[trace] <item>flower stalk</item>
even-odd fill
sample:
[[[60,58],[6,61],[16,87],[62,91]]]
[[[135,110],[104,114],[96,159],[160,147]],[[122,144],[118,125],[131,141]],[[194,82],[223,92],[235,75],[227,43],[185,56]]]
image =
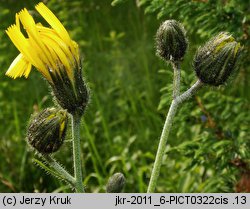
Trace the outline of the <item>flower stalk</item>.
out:
[[[174,116],[176,112],[178,105],[178,104],[174,99],[172,102],[166,118],[162,132],[159,143],[155,160],[151,176],[148,188],[147,193],[153,193],[155,190],[157,182],[157,180],[159,176],[165,149],[168,138],[172,124]]]
[[[177,63],[172,63],[172,66],[174,70],[174,76],[173,91],[173,99],[175,99],[178,95],[179,97],[180,91],[180,83],[181,75],[180,62],[175,62]]]
[[[72,135],[73,151],[74,169],[74,174],[76,182],[75,187],[77,193],[81,193],[85,192],[84,189],[84,187],[82,181],[82,170],[81,155],[80,136],[80,129],[81,115],[76,113],[72,115],[71,114],[72,126]]]
[[[183,93],[184,94],[179,95],[180,85],[180,67],[176,67],[176,65],[175,64],[174,71],[174,78],[173,87],[174,85],[173,94],[173,99],[167,115],[161,135],[158,147],[154,164],[153,169],[151,175],[150,181],[148,186],[147,193],[153,193],[155,190],[157,182],[159,176],[165,150],[169,134],[170,133],[174,117],[179,106],[185,101],[191,97],[195,94],[197,90],[203,86],[203,83],[199,80],[189,89]]]
[[[70,184],[71,186],[75,187],[76,183],[76,181],[74,177],[70,174],[69,175],[68,171],[63,168],[54,158],[49,155],[42,155],[42,156],[46,161],[47,164],[60,174],[61,179],[62,178]]]

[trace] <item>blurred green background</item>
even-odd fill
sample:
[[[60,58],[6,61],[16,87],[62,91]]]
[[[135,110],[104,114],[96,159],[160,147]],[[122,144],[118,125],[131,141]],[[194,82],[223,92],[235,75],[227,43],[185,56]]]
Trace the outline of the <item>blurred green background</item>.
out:
[[[172,89],[172,68],[155,56],[154,36],[160,23],[166,19],[178,19],[186,27],[190,45],[182,66],[182,91],[186,90],[196,80],[192,67],[192,60],[196,49],[210,37],[220,31],[230,31],[244,46],[244,52],[238,70],[226,85],[218,88],[205,87],[179,110],[174,122],[157,187],[157,192],[250,192],[250,151],[249,80],[250,12],[249,1],[233,0],[222,1],[206,0],[185,1],[181,0],[117,0],[113,2],[106,0],[74,0],[68,1],[50,0],[44,2],[62,22],[74,40],[79,44],[83,58],[84,74],[91,91],[91,100],[83,120],[81,130],[84,165],[84,181],[87,192],[105,192],[105,185],[109,176],[117,172],[123,172],[127,180],[124,192],[146,192],[147,187],[161,131],[171,99]],[[6,71],[18,52],[4,31],[15,21],[15,13],[26,7],[37,20],[42,20],[34,10],[34,5],[40,1],[22,0],[0,0],[0,64],[1,68],[0,75],[0,192],[72,192],[64,184],[48,175],[33,163],[32,159],[37,157],[29,150],[25,140],[28,121],[32,113],[53,105],[50,90],[41,75],[34,69],[28,79],[24,78],[13,80],[4,75]],[[55,156],[71,172],[73,171],[71,155],[71,143],[65,143]]]

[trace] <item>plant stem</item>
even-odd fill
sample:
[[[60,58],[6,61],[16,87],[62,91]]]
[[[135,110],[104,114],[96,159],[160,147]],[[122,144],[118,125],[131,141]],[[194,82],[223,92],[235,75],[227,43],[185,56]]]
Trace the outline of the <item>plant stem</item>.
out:
[[[172,63],[172,66],[174,70],[173,88],[173,99],[175,99],[178,95],[179,97],[180,91],[180,83],[181,75],[180,62],[175,62],[177,63]]]
[[[60,176],[60,178],[62,178],[69,183],[74,187],[75,187],[75,185],[76,181],[75,181],[74,177],[69,174],[68,171],[65,170],[54,158],[49,155],[42,155],[42,156],[46,161],[48,165],[52,167],[55,171],[57,171]]]
[[[202,82],[198,80],[192,87],[185,92],[179,96],[175,97],[172,101],[170,108],[167,115],[160,139],[156,156],[151,176],[148,188],[147,193],[153,193],[155,190],[160,171],[165,150],[167,141],[172,125],[175,114],[177,109],[181,104],[192,96],[203,84]],[[173,94],[177,93],[179,88],[180,82],[175,80],[180,78],[178,76],[174,76],[174,86],[175,84]]]
[[[75,187],[77,193],[81,193],[85,192],[84,189],[82,182],[82,172],[81,155],[80,136],[80,126],[81,116],[78,114],[73,114],[75,115],[71,115],[72,125],[72,133],[73,151],[74,169],[74,173],[76,182]]]
[[[181,104],[182,103],[193,96],[197,91],[198,90],[205,84],[203,83],[199,80],[197,80],[196,83],[195,83],[186,91],[176,98],[177,102]]]
[[[178,106],[178,102],[177,104],[174,100],[172,102],[168,113],[166,119],[162,132],[160,139],[156,156],[152,172],[148,188],[147,193],[153,193],[155,189],[158,177],[159,177],[161,165],[162,165],[162,161],[164,154],[165,149],[167,141],[170,131],[172,124],[172,122]]]

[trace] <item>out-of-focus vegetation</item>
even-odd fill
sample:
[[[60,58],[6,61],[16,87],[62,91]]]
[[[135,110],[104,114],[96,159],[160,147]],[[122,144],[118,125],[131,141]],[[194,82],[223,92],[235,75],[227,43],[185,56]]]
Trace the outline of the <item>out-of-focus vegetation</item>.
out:
[[[212,35],[222,30],[231,32],[245,46],[245,53],[241,61],[241,66],[235,76],[225,86],[218,88],[204,88],[178,111],[169,140],[163,165],[158,183],[157,192],[221,192],[250,191],[246,186],[250,184],[250,150],[249,82],[249,36],[250,32],[249,19],[249,7],[246,1],[233,0],[223,1],[144,0],[126,1],[122,4],[112,7],[109,0],[75,0],[69,1],[52,0],[44,1],[63,23],[72,37],[80,46],[83,58],[84,74],[91,90],[91,100],[82,123],[81,133],[84,164],[84,180],[87,192],[104,192],[108,177],[117,172],[123,172],[126,178],[125,192],[145,192],[149,179],[160,134],[171,99],[172,89],[172,68],[155,56],[154,35],[161,21],[174,18],[183,22],[187,30],[191,45],[183,63],[182,78],[182,91],[187,89],[196,79],[191,65],[193,56],[197,47]],[[0,192],[71,192],[62,183],[46,174],[33,163],[34,154],[30,152],[25,141],[27,124],[31,114],[48,106],[52,106],[53,102],[46,83],[34,68],[29,79],[13,80],[3,75],[18,52],[3,31],[15,21],[15,13],[26,7],[31,11],[35,18],[40,18],[33,9],[36,1],[27,0],[23,1],[7,0],[0,2],[0,42],[0,123]],[[71,144],[66,142],[56,156],[72,172]]]

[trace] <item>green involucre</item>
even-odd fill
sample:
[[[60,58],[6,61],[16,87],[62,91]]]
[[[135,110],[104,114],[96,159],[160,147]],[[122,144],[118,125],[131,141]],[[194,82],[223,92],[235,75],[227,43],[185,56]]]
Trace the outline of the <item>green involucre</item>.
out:
[[[240,54],[241,50],[240,44],[236,42],[234,38],[230,34],[222,32],[210,40],[202,47],[199,48],[196,53],[193,64],[197,76],[203,83],[214,86],[218,86],[224,83],[236,68],[236,64]]]
[[[185,31],[183,26],[175,20],[166,20],[166,21],[162,23],[158,30],[156,34],[156,45],[157,55],[167,61],[172,61],[174,62],[182,60],[186,52],[186,50],[188,46],[188,42],[186,36],[186,31]]]
[[[68,119],[66,111],[54,108],[47,108],[42,111],[36,115],[32,118],[28,128],[27,138],[30,145],[34,148],[40,153],[45,153],[47,154],[55,152],[60,148],[63,143],[65,136],[67,127],[67,123]]]
[[[58,103],[62,108],[67,110],[69,113],[74,114],[76,113],[82,115],[84,112],[88,103],[89,98],[89,94],[86,83],[85,82],[82,76],[82,66],[77,66],[78,69],[74,70],[73,81],[72,83],[71,80],[70,80],[63,65],[59,68],[60,70],[60,76],[54,76],[51,72],[52,81],[54,82],[50,83],[50,84],[52,88],[52,93]]]

